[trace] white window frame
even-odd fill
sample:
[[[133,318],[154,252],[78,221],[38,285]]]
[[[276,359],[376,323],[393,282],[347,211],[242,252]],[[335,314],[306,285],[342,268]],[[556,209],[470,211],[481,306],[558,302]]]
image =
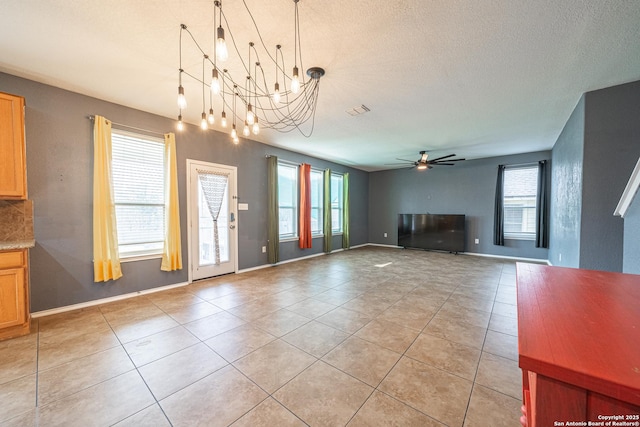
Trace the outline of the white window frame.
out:
[[[340,183],[339,187],[339,195],[335,196],[332,191],[331,193],[332,224],[332,235],[339,235],[343,233],[343,222],[344,200],[344,193],[343,195],[344,187],[344,178],[343,174],[331,172],[331,183],[330,188],[333,188],[333,182],[334,178],[339,179]],[[333,221],[333,211],[337,209],[338,211],[338,222],[339,226],[335,228],[335,221]],[[337,207],[334,207],[334,197],[337,197],[336,201]]]
[[[118,230],[118,244],[120,256],[122,262],[159,258],[162,258],[165,234],[165,224],[164,175],[165,171],[164,158],[164,140],[147,135],[119,129],[112,129],[112,172],[114,199],[116,214],[116,226]],[[122,166],[119,165],[120,160],[114,149],[114,144],[118,150],[123,144],[127,144],[127,148],[130,152],[129,157],[134,157],[138,159],[154,157],[162,162],[161,164],[154,164],[151,170],[160,168],[162,176],[155,176],[154,182],[160,186],[153,189],[162,195],[162,200],[158,199],[155,203],[147,203],[139,198],[140,202],[131,201],[132,197],[126,197],[124,202],[119,195],[131,195],[132,188],[116,176],[123,171],[139,169],[143,166],[139,162],[135,168],[131,168],[131,161],[127,162],[123,160]],[[144,218],[144,222],[157,221],[156,226],[161,226],[162,234],[154,239],[123,242],[125,235],[121,214],[119,222],[118,209],[126,206],[146,206],[160,208],[162,213],[160,217],[152,215]],[[136,180],[135,174],[125,177],[130,180]],[[145,148],[154,148],[151,150],[141,151]]]
[[[512,240],[536,240],[536,234],[535,225],[536,221],[537,201],[536,193],[537,195],[538,178],[537,180],[538,169],[538,165],[533,165],[514,166],[505,168],[505,185],[506,185],[507,173],[519,170],[531,170],[535,175],[535,189],[533,197],[524,195],[519,198],[513,198],[507,199],[507,195],[506,186],[503,187],[503,218],[505,222],[504,229],[504,238]],[[520,231],[522,232],[507,231],[507,210],[510,209],[516,211],[520,209],[522,222],[520,223],[531,221],[533,224],[533,231]]]
[[[317,169],[311,168],[311,181],[313,182],[314,175],[319,176],[320,183],[319,188],[320,193],[318,198],[319,202],[319,206],[313,206],[314,194],[314,187],[315,186],[311,185],[311,205],[312,219],[314,210],[317,211],[318,224],[319,228],[314,230],[312,226],[312,237],[320,237],[324,236],[323,232],[324,228],[323,206],[324,186],[324,173],[321,169]]]
[[[299,190],[298,192],[299,184],[299,174],[298,165],[291,163],[278,160],[278,197],[279,223],[281,219],[280,210],[284,208],[292,210],[293,232],[291,233],[282,233],[280,226],[279,229],[279,239],[281,242],[294,240],[298,239],[298,231],[299,227],[298,220],[298,213],[299,205],[298,200]],[[279,198],[282,187],[280,181],[280,168],[294,169],[294,184],[292,190],[293,194],[291,199],[294,203],[293,207],[288,205],[284,206],[281,204],[280,197]]]

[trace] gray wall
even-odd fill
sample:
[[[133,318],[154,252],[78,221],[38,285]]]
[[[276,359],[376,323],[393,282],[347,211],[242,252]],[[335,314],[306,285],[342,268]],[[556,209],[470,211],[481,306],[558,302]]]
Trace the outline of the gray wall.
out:
[[[267,255],[261,253],[261,247],[266,245],[266,187],[267,165],[265,155],[274,154],[283,159],[309,163],[314,166],[351,174],[351,245],[366,244],[368,236],[368,173],[244,139],[236,146],[231,143],[228,135],[213,131],[202,132],[197,126],[188,126],[185,132],[176,134],[182,236],[183,270],[169,273],[160,271],[160,259],[122,263],[123,277],[115,282],[94,283],[92,261],[92,125],[87,116],[97,114],[107,117],[113,121],[160,132],[173,131],[175,124],[173,120],[5,74],[0,73],[0,91],[24,96],[26,100],[27,173],[29,196],[34,202],[34,226],[36,246],[30,253],[31,293],[31,311],[39,311],[187,281],[186,159],[191,159],[238,166],[238,195],[241,202],[249,204],[249,210],[238,212],[239,268],[243,269],[267,264]],[[322,251],[322,239],[316,239],[313,249],[302,251],[293,243],[283,244],[281,259],[285,260]],[[334,247],[341,247],[340,238],[334,237]]]
[[[494,202],[498,164],[508,164],[531,163],[550,158],[551,152],[541,152],[466,161],[451,167],[445,166],[435,167],[427,171],[412,169],[389,170],[371,173],[369,181],[369,241],[373,243],[397,245],[397,215],[403,213],[466,214],[466,252],[543,259],[547,259],[547,249],[535,248],[535,241],[506,240],[503,247],[493,245]],[[476,245],[473,240],[477,238],[481,241]]]
[[[623,245],[624,226],[622,218],[612,215],[640,154],[640,81],[585,93],[567,123],[552,151],[552,211],[550,261],[555,265],[621,272],[623,264]]]
[[[549,260],[552,264],[575,268],[579,267],[580,257],[580,237],[582,205],[582,185],[585,100],[582,96],[566,124],[552,150],[552,164],[551,193],[550,234]]]
[[[623,242],[624,226],[623,219],[613,214],[631,174],[640,155],[640,81],[586,93],[584,147],[583,202],[581,231],[580,268],[621,272],[623,261]]]
[[[634,200],[627,211],[624,220],[624,239],[623,262],[623,273],[640,274],[640,195],[636,194]]]

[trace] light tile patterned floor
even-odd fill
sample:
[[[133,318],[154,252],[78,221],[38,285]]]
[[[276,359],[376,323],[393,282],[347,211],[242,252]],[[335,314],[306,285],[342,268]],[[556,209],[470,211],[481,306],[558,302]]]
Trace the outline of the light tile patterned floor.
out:
[[[522,376],[517,365],[515,266],[513,262],[469,256],[371,247],[366,247],[241,274],[226,276],[159,293],[34,320],[32,335],[0,343],[0,426],[305,426],[518,426]]]

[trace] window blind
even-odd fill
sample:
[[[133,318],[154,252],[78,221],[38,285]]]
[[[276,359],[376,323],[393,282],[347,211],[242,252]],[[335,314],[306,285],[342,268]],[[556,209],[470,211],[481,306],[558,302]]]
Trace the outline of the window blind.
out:
[[[112,130],[112,176],[119,248],[121,257],[160,254],[163,248],[164,234],[164,142],[158,139],[119,130]]]

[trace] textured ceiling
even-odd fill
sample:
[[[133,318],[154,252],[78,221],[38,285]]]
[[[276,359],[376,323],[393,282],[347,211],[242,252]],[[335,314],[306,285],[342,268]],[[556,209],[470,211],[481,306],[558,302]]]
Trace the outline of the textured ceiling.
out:
[[[417,159],[419,150],[431,150],[432,156],[454,153],[469,159],[550,149],[583,92],[640,79],[640,1],[630,0],[517,0],[402,0],[394,1],[360,0],[299,0],[303,66],[321,66],[328,72],[320,81],[320,96],[313,135],[308,139],[295,132],[284,134],[264,130],[256,140],[368,170],[384,169],[397,158]],[[211,51],[213,1],[207,0],[1,0],[0,13],[0,70],[16,75],[175,119],[179,52],[179,25],[184,22],[206,51]],[[293,0],[244,0],[253,14],[267,47],[282,43],[287,65],[292,64]],[[258,41],[241,0],[224,0],[223,9],[242,53],[248,41]],[[202,109],[201,86],[192,81],[184,83],[190,106],[183,113],[187,122],[198,124]],[[183,68],[201,76],[202,60],[192,49],[183,49]],[[359,116],[351,116],[345,111],[364,104],[372,111]]]

